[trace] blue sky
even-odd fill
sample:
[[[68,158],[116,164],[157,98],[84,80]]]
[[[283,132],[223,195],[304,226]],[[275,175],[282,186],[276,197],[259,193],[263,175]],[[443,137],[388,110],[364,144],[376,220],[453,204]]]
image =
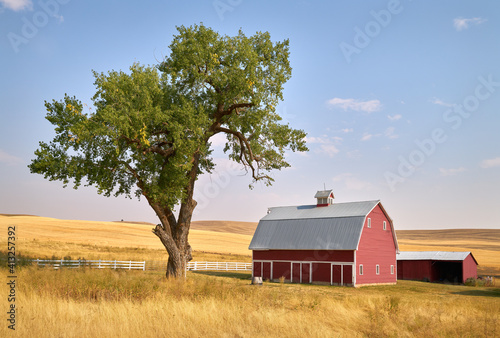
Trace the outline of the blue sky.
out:
[[[250,177],[223,157],[221,139],[215,141],[216,173],[199,178],[196,197],[199,202],[194,219],[258,221],[271,206],[314,204],[314,193],[325,186],[334,190],[336,202],[380,199],[399,229],[478,228],[500,228],[498,209],[500,198],[500,47],[500,3],[461,1],[259,1],[237,0],[196,1],[142,1],[0,0],[0,188],[0,213],[22,213],[67,219],[158,221],[146,202],[97,195],[95,188],[63,189],[62,183],[45,181],[41,175],[30,174],[27,168],[40,141],[50,141],[53,136],[52,126],[45,118],[44,100],[60,99],[67,93],[90,105],[94,90],[92,71],[126,70],[135,62],[154,65],[165,56],[177,26],[202,23],[226,35],[236,35],[240,27],[247,36],[259,31],[268,31],[273,41],[290,40],[292,79],[285,85],[284,100],[277,109],[286,122],[307,132],[308,154],[289,153],[290,168],[274,173],[275,183],[271,188],[260,185],[249,191]]]

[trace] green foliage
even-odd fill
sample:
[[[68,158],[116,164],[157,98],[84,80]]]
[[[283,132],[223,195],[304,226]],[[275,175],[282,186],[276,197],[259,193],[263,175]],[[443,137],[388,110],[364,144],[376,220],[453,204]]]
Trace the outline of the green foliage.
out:
[[[96,90],[93,100],[95,111],[84,112],[84,105],[74,97],[66,96],[60,101],[46,102],[47,120],[55,126],[56,137],[49,143],[41,142],[29,167],[32,173],[43,174],[46,179],[63,181],[66,185],[72,182],[77,189],[81,184],[97,186],[99,193],[105,195],[145,196],[149,202],[170,208],[187,199],[198,174],[213,170],[210,138],[217,133],[227,134],[225,150],[230,157],[252,172],[253,181],[262,180],[269,184],[273,181],[268,172],[290,166],[285,160],[285,150],[306,151],[304,132],[279,123],[282,118],[274,111],[282,97],[283,85],[291,76],[289,61],[288,41],[272,43],[268,33],[258,33],[248,38],[240,31],[236,37],[221,36],[210,28],[196,25],[188,28],[181,26],[170,47],[171,53],[158,67],[135,64],[130,67],[130,73],[111,71],[107,73],[94,73]]]

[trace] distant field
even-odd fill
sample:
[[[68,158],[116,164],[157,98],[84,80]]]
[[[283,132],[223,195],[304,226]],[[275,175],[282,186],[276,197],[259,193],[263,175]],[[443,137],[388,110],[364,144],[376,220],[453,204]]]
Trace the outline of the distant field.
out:
[[[64,250],[64,246],[68,246],[68,250],[72,249],[76,256],[75,247],[90,246],[107,247],[136,248],[158,250],[165,250],[158,238],[151,231],[153,225],[146,223],[107,222],[68,220],[63,220],[52,218],[21,215],[8,216],[0,214],[0,229],[4,229],[0,241],[5,238],[3,234],[9,225],[15,225],[17,238],[20,243],[19,252],[32,253],[37,246],[45,248],[43,254],[51,256],[51,252],[46,252],[47,245],[52,243],[59,253]],[[252,236],[235,233],[225,233],[192,229],[189,236],[189,241],[195,251],[226,253],[249,256],[251,254],[248,248]],[[87,250],[92,251],[91,247]]]
[[[105,259],[165,259],[165,251],[157,237],[152,234],[152,224],[143,222],[104,222],[69,220],[23,215],[12,215],[0,214],[0,228],[5,230],[8,225],[16,225],[19,252],[32,255],[55,256],[61,257],[66,256],[92,258],[98,256]],[[478,273],[500,276],[500,229],[452,229],[448,230],[404,230],[396,231],[400,250],[413,251],[439,250],[448,251],[472,251],[479,264]],[[194,221],[189,236],[196,257],[202,257],[202,252],[238,255],[239,259],[249,260],[251,253],[247,248],[258,223],[223,221]],[[0,246],[2,242],[4,237],[0,235]]]

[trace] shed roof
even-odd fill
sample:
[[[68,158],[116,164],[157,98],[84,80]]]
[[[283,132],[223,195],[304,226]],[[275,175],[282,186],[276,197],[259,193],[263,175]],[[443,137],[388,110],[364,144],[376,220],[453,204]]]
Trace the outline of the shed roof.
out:
[[[284,250],[357,250],[366,216],[381,202],[379,200],[370,201],[343,203],[336,203],[323,207],[318,207],[314,205],[270,208],[268,214],[261,219],[259,223],[249,247],[250,250],[267,250],[271,249]],[[394,239],[397,247],[397,241],[393,230]],[[389,221],[392,222],[388,216]]]
[[[413,251],[401,251],[397,256],[397,260],[423,260],[446,261],[462,261],[466,259],[468,255],[471,255],[474,260],[478,264],[471,252],[457,252],[435,251],[423,251],[419,252]]]

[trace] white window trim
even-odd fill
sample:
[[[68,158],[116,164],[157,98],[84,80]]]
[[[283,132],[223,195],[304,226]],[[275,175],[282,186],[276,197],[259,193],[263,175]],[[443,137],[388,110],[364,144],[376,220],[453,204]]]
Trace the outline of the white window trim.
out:
[[[376,266],[376,275],[380,275],[380,267],[378,263]]]
[[[371,228],[371,218],[368,218],[367,223],[367,227],[370,228]]]
[[[393,276],[394,272],[394,265],[391,265],[391,273]]]
[[[386,221],[383,221],[383,230],[386,230],[387,226]]]
[[[363,275],[363,271],[364,273],[363,268],[363,264],[360,264],[359,267],[359,274],[360,276]]]

